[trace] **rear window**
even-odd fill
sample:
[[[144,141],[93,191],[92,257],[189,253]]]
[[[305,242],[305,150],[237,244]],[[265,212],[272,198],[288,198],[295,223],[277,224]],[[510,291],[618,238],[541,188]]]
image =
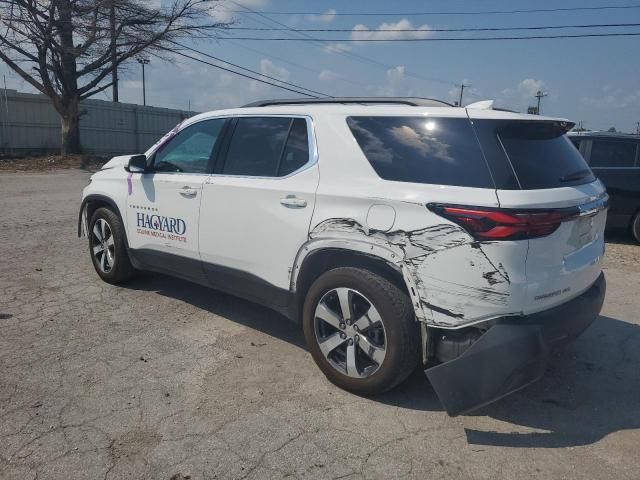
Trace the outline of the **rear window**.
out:
[[[592,167],[633,167],[635,163],[636,151],[636,143],[625,141],[593,139],[590,157],[590,163]]]
[[[564,128],[556,123],[539,121],[537,122],[511,122],[500,127],[496,132],[522,189],[538,189],[553,188],[588,183],[596,179],[580,153],[564,134]]]
[[[357,142],[373,168],[381,178],[394,181],[485,188],[494,188],[490,173],[468,118],[399,117],[383,116],[347,117],[347,123]]]

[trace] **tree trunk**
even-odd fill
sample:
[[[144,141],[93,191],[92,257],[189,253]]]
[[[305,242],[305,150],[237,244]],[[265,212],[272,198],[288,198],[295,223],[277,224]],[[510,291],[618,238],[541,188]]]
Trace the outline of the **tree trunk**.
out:
[[[74,54],[73,29],[72,17],[74,0],[56,0],[59,19],[59,40],[61,47],[61,52],[60,56],[62,92],[59,98],[57,109],[61,117],[61,151],[62,155],[81,153],[80,135],[79,128],[80,115],[79,111],[80,97],[78,91],[76,58]]]
[[[78,105],[78,101],[73,101],[60,113],[61,121],[61,155],[73,154],[77,154],[81,153],[80,133],[79,127],[80,117]]]

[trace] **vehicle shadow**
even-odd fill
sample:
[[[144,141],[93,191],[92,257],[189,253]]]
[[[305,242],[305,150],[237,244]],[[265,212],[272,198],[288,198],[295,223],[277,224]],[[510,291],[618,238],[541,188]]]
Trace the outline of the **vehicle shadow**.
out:
[[[635,241],[631,234],[627,229],[621,228],[615,229],[607,229],[605,232],[605,241],[609,243],[623,244],[626,245],[639,245]]]
[[[468,444],[525,448],[559,448],[592,444],[617,431],[640,428],[640,376],[637,369],[640,364],[640,326],[602,315],[583,335],[552,360],[551,365],[543,378],[523,390],[468,414],[469,418],[485,416],[517,426],[535,430],[534,432],[502,432],[465,428]],[[418,371],[401,387],[378,398],[379,401],[400,407],[433,411],[441,409],[423,373]]]
[[[223,317],[234,322],[256,330],[275,338],[285,341],[299,348],[306,349],[301,327],[275,311],[249,301],[183,280],[172,277],[154,273],[140,273],[135,279],[123,285],[124,288],[154,292],[159,295],[177,299],[209,312]]]
[[[640,428],[640,376],[637,371],[640,364],[640,326],[602,315],[581,337],[554,358],[545,376],[539,381],[525,389],[467,415],[472,424],[474,417],[484,416],[536,431],[523,433],[511,433],[465,428],[468,444],[525,448],[559,448],[592,444],[617,431]],[[265,307],[219,292],[184,281],[158,274],[143,275],[126,284],[126,288],[156,292],[160,295],[180,300],[306,350],[301,328],[283,316]],[[436,395],[421,369],[417,369],[405,382],[391,391],[371,399],[375,401],[405,409],[438,412],[443,410]]]

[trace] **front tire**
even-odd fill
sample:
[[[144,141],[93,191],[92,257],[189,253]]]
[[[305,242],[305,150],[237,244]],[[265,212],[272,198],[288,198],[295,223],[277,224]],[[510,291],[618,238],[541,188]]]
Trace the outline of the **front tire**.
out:
[[[135,274],[127,252],[124,227],[118,215],[108,208],[103,207],[97,209],[93,214],[89,223],[89,250],[94,267],[101,279],[108,283],[115,284],[129,279]]]
[[[306,296],[303,309],[303,326],[306,343],[316,363],[330,381],[339,387],[359,395],[375,395],[391,389],[406,379],[418,365],[419,357],[420,333],[408,295],[395,285],[384,278],[365,269],[345,267],[331,270],[322,275],[313,283]]]
[[[630,226],[631,228],[631,232],[634,238],[637,243],[640,243],[640,212],[639,210],[634,216]]]

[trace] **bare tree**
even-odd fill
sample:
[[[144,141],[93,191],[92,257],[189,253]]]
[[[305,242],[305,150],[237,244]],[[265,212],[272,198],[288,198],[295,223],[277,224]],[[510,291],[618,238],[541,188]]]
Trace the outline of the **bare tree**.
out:
[[[214,21],[211,14],[218,1],[211,0],[0,0],[0,59],[32,86],[50,98],[61,119],[62,153],[79,153],[81,148],[79,130],[80,102],[111,87],[116,79],[113,73],[117,67],[144,51],[153,54],[164,54],[175,49],[175,42],[186,37],[213,38],[229,24]]]

